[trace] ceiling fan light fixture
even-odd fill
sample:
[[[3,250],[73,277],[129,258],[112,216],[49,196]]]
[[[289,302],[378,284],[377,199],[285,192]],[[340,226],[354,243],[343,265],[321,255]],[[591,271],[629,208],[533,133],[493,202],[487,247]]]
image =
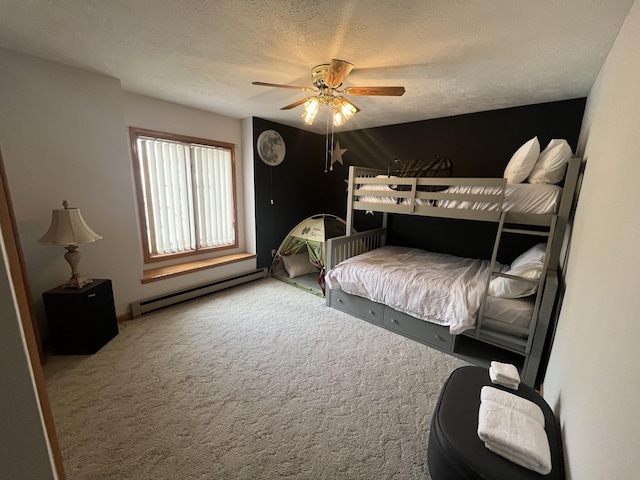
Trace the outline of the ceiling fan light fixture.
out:
[[[333,101],[333,122],[334,126],[339,126],[343,125],[346,121],[353,117],[358,111],[357,107],[343,97],[335,97]]]
[[[302,116],[303,120],[309,125],[312,125],[315,118],[320,108],[320,99],[317,97],[312,97],[307,100],[304,104],[304,112]]]
[[[312,70],[312,79],[314,88],[292,85],[286,85],[263,82],[252,82],[254,85],[299,90],[307,92],[316,92],[317,95],[296,101],[281,108],[281,110],[289,110],[304,104],[303,120],[306,124],[312,125],[318,112],[323,105],[327,105],[331,110],[330,114],[333,120],[332,124],[339,127],[361,110],[339,94],[365,96],[401,96],[406,92],[403,86],[346,87],[342,90],[339,90],[345,79],[355,66],[344,60],[332,59],[330,63],[317,65]],[[328,125],[329,119],[329,113],[326,120]]]

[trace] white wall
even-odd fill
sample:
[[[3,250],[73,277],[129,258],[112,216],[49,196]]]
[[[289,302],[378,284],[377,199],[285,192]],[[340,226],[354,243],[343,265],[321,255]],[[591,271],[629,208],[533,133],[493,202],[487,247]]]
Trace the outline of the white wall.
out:
[[[252,230],[247,231],[245,217],[249,217],[247,222],[254,222],[253,186],[247,198],[243,179],[247,175],[252,176],[252,164],[248,170],[242,157],[245,153],[252,156],[252,148],[243,149],[244,140],[241,121],[213,113],[195,109],[123,91],[124,120],[127,128],[132,126],[226,142],[235,144],[236,185],[239,243],[238,248],[225,250],[224,255],[242,252],[255,252],[255,240],[247,235],[255,235]],[[256,268],[256,259],[223,266],[208,270],[144,285],[143,292],[136,300],[227,277],[247,272]],[[139,254],[142,260],[141,234],[138,220],[136,220]],[[153,268],[163,266],[172,262],[155,262],[146,268]],[[128,148],[128,163],[132,165],[130,148]],[[133,182],[133,170],[131,169],[131,182]],[[245,144],[251,145],[251,137]]]
[[[636,0],[588,98],[578,152],[586,161],[586,169],[577,209],[567,270],[567,289],[544,385],[545,397],[559,415],[563,430],[569,478],[577,480],[638,478],[640,470],[640,414],[637,407],[640,393],[640,186],[640,3]]]
[[[45,480],[56,478],[49,449],[26,346],[17,305],[11,284],[3,239],[0,234],[0,413],[0,477],[9,479],[28,478]]]
[[[255,260],[242,262],[143,285],[140,281],[144,267],[127,128],[130,125],[216,139],[236,144],[238,160],[242,155],[242,128],[239,120],[123,92],[119,80],[90,72],[0,49],[0,140],[37,314],[43,316],[41,293],[66,281],[71,271],[63,258],[64,248],[38,245],[37,240],[48,228],[52,208],[60,208],[63,198],[80,209],[87,223],[104,238],[94,243],[79,246],[83,256],[80,273],[94,278],[110,278],[113,282],[117,314],[128,312],[130,302],[256,269]],[[238,210],[248,209],[253,213],[253,204],[245,204],[243,196],[243,161],[237,160]],[[240,217],[239,230],[243,234],[244,220]]]
[[[131,248],[137,241],[134,199],[123,127],[122,96],[118,80],[0,49],[0,145],[2,149],[22,245],[34,299],[37,305],[42,292],[64,282],[69,276],[70,270],[63,258],[64,248],[39,245],[36,240],[47,230],[53,208],[61,208],[62,199],[68,200],[71,206],[79,207],[87,223],[105,239],[79,247],[84,256],[79,268],[82,275],[99,278],[112,278],[121,312],[127,293],[136,287],[136,279],[129,271],[142,269],[137,251]]]

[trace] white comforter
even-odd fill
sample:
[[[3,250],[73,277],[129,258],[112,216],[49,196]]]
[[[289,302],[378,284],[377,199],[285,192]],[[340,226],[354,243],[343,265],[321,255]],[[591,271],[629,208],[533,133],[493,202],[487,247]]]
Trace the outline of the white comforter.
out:
[[[420,319],[447,326],[452,334],[458,334],[473,327],[488,278],[490,261],[464,258],[403,247],[387,246],[345,260],[326,273],[326,283],[329,288],[341,288],[344,292],[364,297]]]

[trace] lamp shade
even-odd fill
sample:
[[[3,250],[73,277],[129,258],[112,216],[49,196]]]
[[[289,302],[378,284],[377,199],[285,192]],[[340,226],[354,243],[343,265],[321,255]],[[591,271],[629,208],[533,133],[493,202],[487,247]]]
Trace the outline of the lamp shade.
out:
[[[52,220],[48,231],[37,241],[41,244],[60,245],[64,246],[92,242],[104,238],[97,234],[87,225],[82,217],[78,208],[65,208],[63,209],[54,209],[52,212]]]

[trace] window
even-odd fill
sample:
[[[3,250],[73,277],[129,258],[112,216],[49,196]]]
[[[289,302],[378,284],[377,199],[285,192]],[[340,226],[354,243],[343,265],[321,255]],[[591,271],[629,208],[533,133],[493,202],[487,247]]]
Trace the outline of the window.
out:
[[[136,177],[140,218],[144,244],[145,262],[148,262],[220,249],[237,247],[237,235],[235,189],[235,161],[233,144],[218,142],[130,127],[130,134]]]

